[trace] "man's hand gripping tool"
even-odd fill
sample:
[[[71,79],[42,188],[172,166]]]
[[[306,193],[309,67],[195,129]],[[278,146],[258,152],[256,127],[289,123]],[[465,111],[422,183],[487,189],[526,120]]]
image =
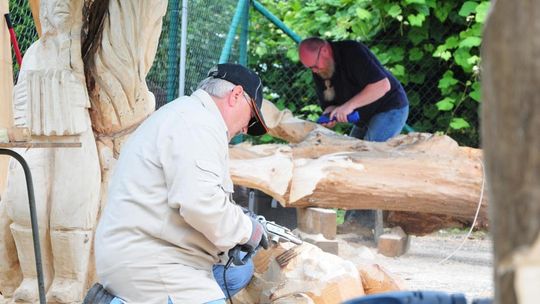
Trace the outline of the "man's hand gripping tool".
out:
[[[262,225],[266,232],[269,240],[276,244],[280,242],[291,242],[297,245],[301,245],[303,241],[292,233],[289,229],[283,226],[279,225],[272,221],[268,221],[262,216],[259,215],[255,217]],[[242,259],[241,252],[245,252],[243,245],[237,245],[229,251],[230,262],[231,260],[234,265],[244,265],[247,263],[260,247],[260,246],[255,249],[251,251],[247,251],[247,253]]]

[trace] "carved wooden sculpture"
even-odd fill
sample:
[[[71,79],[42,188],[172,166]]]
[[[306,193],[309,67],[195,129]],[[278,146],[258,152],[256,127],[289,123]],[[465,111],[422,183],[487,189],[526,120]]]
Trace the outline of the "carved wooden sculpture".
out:
[[[22,70],[15,88],[13,104],[16,126],[29,127],[33,135],[79,135],[83,147],[78,149],[34,149],[19,151],[29,163],[33,174],[48,302],[67,303],[80,302],[89,284],[94,282],[91,248],[101,200],[105,195],[108,174],[123,140],[154,108],[153,96],[146,87],[145,78],[153,60],[161,27],[161,19],[165,13],[167,1],[87,1],[87,9],[105,4],[105,21],[93,25],[99,28],[99,39],[93,37],[91,52],[85,49],[86,59],[84,67],[81,52],[81,28],[83,24],[83,0],[41,1],[40,15],[43,33],[41,38],[31,46],[25,56]],[[1,202],[9,215],[0,217],[0,227],[3,237],[0,241],[0,292],[18,302],[35,302],[37,298],[37,286],[27,199],[22,169],[14,164],[10,168],[7,191]],[[84,32],[94,32],[91,23]],[[93,109],[89,116],[88,108],[91,103]]]
[[[82,61],[80,57],[80,34],[82,23],[82,0],[74,1],[41,1],[42,38],[33,44],[27,51],[14,93],[14,111],[15,125],[29,128],[33,135],[79,135],[83,147],[78,149],[34,149],[19,151],[29,163],[33,174],[43,259],[44,277],[49,299],[64,302],[74,301],[84,291],[90,251],[90,246],[98,210],[100,174],[96,148],[87,109],[89,104],[85,87]],[[15,162],[11,162],[7,190],[3,199],[10,217],[1,219],[4,228],[11,220],[10,229],[18,251],[8,253],[9,263],[0,263],[2,293],[9,296],[13,293],[13,299],[22,302],[34,302],[37,298],[37,286],[28,207],[23,171]],[[2,241],[2,250],[9,251],[10,234]],[[22,271],[22,282],[17,279]],[[17,258],[21,267],[16,264]]]

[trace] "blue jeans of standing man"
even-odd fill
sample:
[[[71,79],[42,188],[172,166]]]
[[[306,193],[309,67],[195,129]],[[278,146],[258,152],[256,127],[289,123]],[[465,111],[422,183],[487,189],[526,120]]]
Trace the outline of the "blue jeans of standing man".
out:
[[[350,136],[368,141],[383,142],[399,134],[405,125],[409,111],[409,105],[399,109],[394,109],[374,115],[367,124],[366,128],[361,128],[354,126],[350,133]]]

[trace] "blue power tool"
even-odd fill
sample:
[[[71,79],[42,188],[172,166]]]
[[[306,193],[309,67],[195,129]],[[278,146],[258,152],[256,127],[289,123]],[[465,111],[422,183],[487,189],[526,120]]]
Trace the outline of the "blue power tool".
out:
[[[347,118],[348,122],[356,124],[360,119],[360,116],[358,112],[356,111],[354,111],[348,115]],[[317,119],[317,123],[319,124],[328,123],[332,121],[336,121],[336,120],[335,116],[332,120],[330,120],[329,115],[329,113],[327,113],[322,115]]]

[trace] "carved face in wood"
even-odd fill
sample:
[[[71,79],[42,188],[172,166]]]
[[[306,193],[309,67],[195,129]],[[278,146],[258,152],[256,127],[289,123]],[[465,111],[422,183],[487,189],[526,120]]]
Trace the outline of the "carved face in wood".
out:
[[[80,16],[80,13],[74,13],[82,10],[83,0],[42,0],[40,8],[40,18],[42,22],[42,26],[43,34],[50,33],[55,33],[70,32],[70,30],[77,21],[82,24],[82,20],[76,20],[76,16]]]

